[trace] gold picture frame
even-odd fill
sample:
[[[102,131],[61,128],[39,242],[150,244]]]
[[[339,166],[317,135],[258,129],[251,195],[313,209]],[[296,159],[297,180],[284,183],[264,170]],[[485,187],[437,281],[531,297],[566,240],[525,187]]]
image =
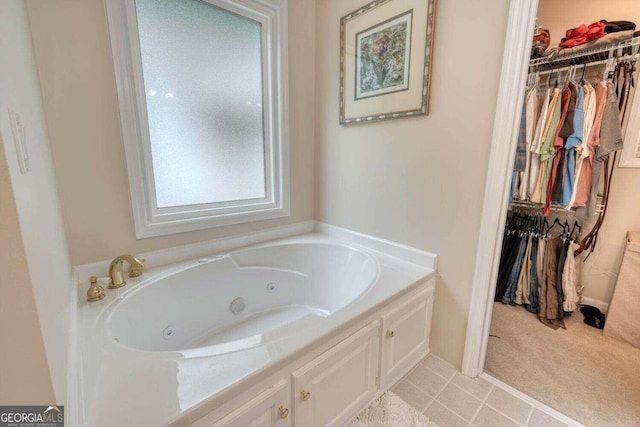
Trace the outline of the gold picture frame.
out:
[[[376,0],[342,17],[340,21],[340,124],[345,125],[428,114],[434,27],[435,0]]]

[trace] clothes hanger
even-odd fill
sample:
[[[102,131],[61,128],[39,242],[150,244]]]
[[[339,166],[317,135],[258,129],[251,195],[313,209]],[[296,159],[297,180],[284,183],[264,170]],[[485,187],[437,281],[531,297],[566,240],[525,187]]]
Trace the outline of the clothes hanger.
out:
[[[541,238],[539,237],[543,237],[544,233],[544,217],[543,217],[539,215],[537,216],[536,231],[536,237]]]
[[[582,231],[581,226],[578,221],[574,221],[574,224],[569,235],[570,240],[575,243],[576,241],[576,240],[573,236],[573,235],[577,228],[578,232],[578,235],[575,237],[579,237]]]
[[[549,235],[549,234],[553,228],[557,225],[562,226],[562,224],[558,218],[555,218],[555,219],[551,225],[549,228],[548,226],[547,233],[545,234]],[[563,229],[564,231],[564,226]]]
[[[583,84],[584,82],[584,78],[586,70],[586,65],[587,67],[586,61],[583,66],[582,75],[580,80],[580,84]]]
[[[570,67],[567,71],[564,81],[563,87],[565,88],[565,89],[569,87],[570,79],[571,68]]]

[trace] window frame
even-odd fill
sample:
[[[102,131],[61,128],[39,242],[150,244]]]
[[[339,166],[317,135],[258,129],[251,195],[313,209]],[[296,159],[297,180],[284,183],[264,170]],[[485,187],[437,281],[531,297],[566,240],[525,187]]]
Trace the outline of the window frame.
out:
[[[289,151],[288,98],[287,0],[199,0],[261,24],[262,41],[263,116],[265,167],[265,198],[161,208],[157,207],[143,74],[135,6],[135,0],[108,0],[106,4],[120,111],[120,115],[136,237],[138,239],[290,216]]]

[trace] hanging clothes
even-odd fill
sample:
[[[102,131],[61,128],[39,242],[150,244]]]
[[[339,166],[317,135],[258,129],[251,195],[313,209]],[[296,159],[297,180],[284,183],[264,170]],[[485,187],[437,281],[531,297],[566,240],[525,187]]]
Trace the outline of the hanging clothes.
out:
[[[524,172],[526,167],[527,151],[527,102],[523,103],[523,104],[520,128],[518,138],[516,149],[516,155],[514,161],[513,172]]]
[[[562,244],[560,237],[556,237],[547,242],[544,260],[542,279],[540,285],[540,298],[538,316],[542,323],[555,329],[562,328],[566,329],[563,320],[563,312],[557,309],[562,305],[562,300],[559,296],[557,290],[557,276],[560,251]]]
[[[515,262],[519,240],[515,234],[507,226],[504,236],[499,267],[498,279],[495,296],[495,301],[497,302],[502,301],[508,287],[508,281],[512,267]]]
[[[584,100],[584,88],[581,86],[577,86],[577,99],[574,117],[574,131],[572,135],[568,137],[565,145],[565,149],[567,152],[567,166],[563,182],[562,205],[569,206],[571,201],[575,181],[576,159],[576,149],[582,142],[584,114],[583,112]]]
[[[526,307],[527,310],[533,313],[538,313],[538,307],[539,284],[538,275],[538,257],[540,245],[542,244],[537,232],[532,237],[530,257],[530,268],[529,272],[530,276],[529,280],[530,286],[529,303]]]
[[[568,137],[574,133],[574,121],[578,92],[576,84],[571,81],[568,84],[568,88],[570,92],[570,100],[566,116],[562,127],[559,134],[559,138],[554,141],[555,148],[560,151],[560,158],[557,167],[556,174],[552,190],[551,201],[560,204],[562,199],[563,186],[567,168],[567,152],[565,149],[565,145]]]
[[[527,193],[527,197],[530,198],[534,192],[538,176],[540,165],[540,149],[544,136],[546,122],[548,117],[551,89],[547,88],[544,92],[541,98],[541,107],[536,126],[536,130],[532,142],[530,151],[531,153],[531,163],[529,169]]]
[[[593,160],[595,153],[600,145],[600,130],[606,103],[608,90],[605,82],[599,82],[594,89],[595,97],[595,111],[593,123],[586,146],[586,155],[584,158],[576,187],[576,193],[572,207],[581,207],[586,206],[591,189],[593,166]]]
[[[589,139],[593,125],[595,114],[596,101],[595,92],[592,86],[586,81],[583,86],[585,92],[583,118],[583,131],[581,144],[575,147],[576,151],[576,158],[575,181],[573,186],[571,198],[570,202],[566,205],[569,210],[574,204],[576,199],[578,184],[585,158],[589,157],[589,147],[587,143]]]
[[[537,147],[536,154],[539,155],[539,164],[538,173],[533,191],[530,198],[530,202],[543,204],[543,199],[542,197],[544,184],[546,183],[546,178],[549,167],[549,160],[554,157],[550,154],[550,148],[554,138],[555,130],[558,124],[560,117],[560,107],[559,103],[560,95],[560,90],[556,88],[553,90],[547,117],[539,147]]]
[[[579,246],[578,244],[573,242],[569,244],[566,258],[562,272],[562,283],[564,296],[563,307],[563,312],[568,313],[575,311],[580,301],[580,296],[582,289],[579,283],[579,273],[576,266],[576,258],[573,254]]]
[[[586,66],[582,66],[582,76],[579,82],[572,80],[577,68],[569,67],[564,83],[556,71],[555,87],[551,87],[552,73],[541,88],[539,74],[530,74],[529,87],[525,95],[512,183],[512,206],[519,206],[507,216],[494,300],[505,304],[520,305],[530,312],[535,313],[541,322],[554,329],[567,328],[563,320],[579,307],[583,288],[580,279],[581,254],[586,250],[593,250],[606,210],[599,210],[596,222],[590,231],[581,237],[581,220],[591,219],[599,202],[606,206],[614,167],[608,158],[622,148],[624,122],[628,119],[634,87],[635,59],[622,58],[608,62],[603,70],[592,69],[598,77],[585,77]],[[563,226],[556,217],[550,227],[546,217],[559,207],[576,213],[573,229],[565,219]],[[605,186],[601,196],[599,187],[603,175]]]
[[[551,209],[552,193],[557,175],[560,161],[563,156],[563,150],[564,142],[560,134],[564,126],[571,98],[571,89],[567,88],[562,92],[561,103],[561,114],[555,135],[553,141],[553,146],[549,146],[548,153],[553,156],[549,159],[550,169],[547,174],[547,183],[542,187],[547,189],[545,205],[543,209],[543,213],[546,217]]]
[[[564,327],[561,319],[571,311],[564,308],[575,305],[575,298],[579,298],[575,281],[575,262],[572,249],[577,245],[572,236],[574,230],[569,233],[569,226],[566,221],[560,234],[550,239],[548,223],[540,213],[523,215],[517,212],[511,212],[507,219],[498,276],[498,281],[494,301],[506,304],[522,305],[529,311],[537,314],[544,323],[555,328]],[[577,222],[573,227],[579,229]],[[559,223],[556,219],[554,226]],[[571,283],[565,282],[572,279]]]
[[[531,166],[531,152],[536,130],[536,126],[538,119],[540,103],[537,94],[537,88],[533,88],[528,91],[526,98],[525,112],[526,120],[526,136],[525,169],[521,175],[518,197],[519,200],[523,201],[528,198],[529,175]]]
[[[597,200],[598,187],[602,176],[604,162],[609,158],[610,154],[623,148],[624,141],[622,135],[622,128],[619,119],[619,112],[615,95],[614,85],[610,82],[607,86],[607,104],[604,110],[600,131],[600,143],[593,161],[592,180],[588,202],[586,207],[578,210],[578,217],[585,220],[591,219],[594,213]]]
[[[516,290],[514,301],[517,305],[529,304],[530,298],[529,299],[530,287],[530,272],[531,252],[532,238],[530,234],[526,239],[526,244],[524,254],[522,259]]]

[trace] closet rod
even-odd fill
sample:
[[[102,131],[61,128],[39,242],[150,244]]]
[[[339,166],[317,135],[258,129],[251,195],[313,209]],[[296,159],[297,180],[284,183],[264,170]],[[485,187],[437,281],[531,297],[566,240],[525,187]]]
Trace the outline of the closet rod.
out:
[[[610,59],[601,60],[593,62],[588,62],[584,64],[579,64],[573,65],[541,71],[539,73],[540,76],[552,73],[555,73],[568,70],[572,67],[580,68],[584,66],[590,67],[605,64],[611,61],[621,62],[627,60],[636,60],[640,57],[640,53],[637,53],[633,55],[626,55],[622,57],[614,57]],[[533,71],[528,74],[534,74],[537,72]]]

